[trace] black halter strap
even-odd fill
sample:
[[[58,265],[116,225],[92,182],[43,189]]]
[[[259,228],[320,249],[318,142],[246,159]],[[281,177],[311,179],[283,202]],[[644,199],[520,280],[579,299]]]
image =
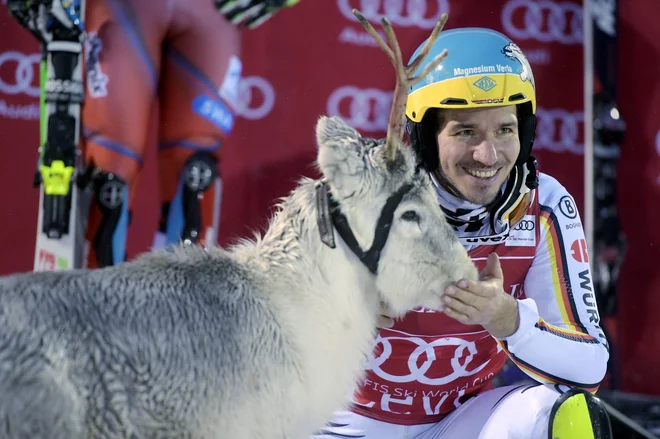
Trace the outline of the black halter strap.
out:
[[[317,221],[322,241],[331,248],[336,248],[334,239],[333,226],[353,253],[364,263],[371,273],[376,274],[381,253],[386,243],[393,220],[394,212],[405,194],[412,189],[412,184],[405,184],[394,194],[388,198],[378,220],[374,235],[374,239],[371,248],[366,252],[361,248],[352,231],[345,216],[341,211],[339,205],[330,194],[328,186],[325,181],[321,181],[317,186],[316,198],[317,208]]]

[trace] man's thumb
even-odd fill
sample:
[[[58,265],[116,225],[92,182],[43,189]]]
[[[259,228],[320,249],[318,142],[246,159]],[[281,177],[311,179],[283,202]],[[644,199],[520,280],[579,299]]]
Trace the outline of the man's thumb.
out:
[[[483,280],[494,278],[503,279],[503,274],[499,258],[496,253],[490,253],[487,259],[486,266],[480,274],[480,278]]]

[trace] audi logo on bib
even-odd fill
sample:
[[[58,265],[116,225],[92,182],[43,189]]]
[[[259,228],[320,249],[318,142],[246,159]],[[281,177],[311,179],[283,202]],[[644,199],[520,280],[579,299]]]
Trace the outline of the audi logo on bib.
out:
[[[364,17],[371,22],[378,22],[384,15],[388,18],[392,24],[396,26],[407,27],[415,26],[424,29],[432,29],[440,17],[442,13],[449,13],[449,4],[448,0],[337,0],[339,9],[343,16],[352,21],[357,22],[357,18],[350,12],[354,9],[360,10]]]
[[[520,231],[533,231],[535,228],[535,224],[533,220],[521,220],[513,229],[513,230]]]
[[[30,54],[26,54],[15,51],[0,52],[0,92],[9,95],[25,94],[34,97],[39,97],[40,93],[39,78],[39,64],[41,57],[40,53]]]
[[[330,96],[327,103],[327,114],[341,117],[354,128],[374,132],[387,130],[389,114],[393,93],[380,90],[374,88],[362,89],[352,86],[342,86],[335,90]]]
[[[381,378],[393,383],[407,383],[416,381],[424,384],[437,386],[450,383],[459,378],[473,375],[478,373],[488,366],[489,359],[473,370],[468,372],[467,368],[477,353],[476,342],[454,337],[446,337],[435,339],[429,343],[420,337],[400,337],[396,336],[388,337],[383,337],[379,335],[376,341],[377,350],[382,345],[382,350],[376,358],[371,354],[368,368]],[[414,345],[407,362],[408,370],[395,373],[388,373],[380,367],[390,358],[393,350],[392,341],[400,344],[405,343]],[[455,349],[450,361],[452,371],[442,376],[428,376],[427,374],[436,360],[436,351],[437,347],[446,347]]]
[[[272,86],[265,78],[255,76],[241,78],[239,86],[239,97],[237,105],[237,114],[244,118],[252,120],[262,119],[268,115],[274,107],[275,99],[275,92]]]
[[[382,330],[376,340],[374,351],[369,355],[364,382],[354,402],[364,407],[370,407],[373,412],[408,413],[424,413],[429,416],[441,415],[457,405],[463,396],[471,394],[491,380],[507,358],[494,340],[485,330],[479,329],[473,332],[465,327],[452,327],[447,335],[424,335],[393,330]],[[448,329],[453,323],[440,316],[431,314],[412,317],[416,324],[426,328],[430,324]],[[460,330],[453,334],[452,329]]]
[[[509,0],[502,9],[501,17],[502,25],[506,34],[513,39],[524,40],[532,39],[546,43],[553,42],[558,42],[562,44],[582,44],[583,38],[582,5],[565,1],[561,2],[518,0]]]

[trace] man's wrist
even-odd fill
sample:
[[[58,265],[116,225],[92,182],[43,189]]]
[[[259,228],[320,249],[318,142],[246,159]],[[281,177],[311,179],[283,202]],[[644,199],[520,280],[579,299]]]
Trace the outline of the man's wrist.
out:
[[[518,301],[509,295],[505,295],[503,298],[505,301],[504,311],[500,317],[484,328],[496,339],[504,339],[514,334],[518,329],[520,325],[520,316],[518,308]]]

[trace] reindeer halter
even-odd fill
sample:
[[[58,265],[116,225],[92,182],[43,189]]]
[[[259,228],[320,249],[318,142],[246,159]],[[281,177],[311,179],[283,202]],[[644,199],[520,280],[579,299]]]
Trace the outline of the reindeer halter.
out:
[[[412,188],[412,184],[405,184],[393,195],[388,198],[378,220],[372,245],[366,252],[361,248],[352,231],[345,216],[341,211],[339,205],[330,194],[328,186],[324,180],[317,186],[316,199],[318,224],[322,242],[332,248],[336,247],[333,230],[333,226],[350,249],[365,265],[371,273],[377,274],[380,255],[386,243],[393,220],[395,210],[406,193]]]
[[[408,66],[404,66],[400,47],[388,18],[383,17],[381,21],[390,45],[388,46],[361,13],[354,9],[353,13],[386,54],[395,68],[397,78],[390,115],[384,152],[386,160],[390,162],[394,161],[403,135],[407,94],[408,89],[418,82],[441,63],[447,55],[446,50],[439,54],[422,71],[418,76],[412,76],[428,54],[431,47],[440,33],[447,19],[447,15],[443,13],[419,54]],[[388,198],[381,212],[376,228],[371,248],[365,251],[361,248],[337,202],[331,195],[328,186],[322,179],[316,188],[317,221],[322,242],[335,249],[334,228],[350,249],[365,265],[373,274],[377,274],[380,255],[386,243],[392,223],[395,211],[405,194],[412,188],[412,184],[405,184],[395,193]]]

